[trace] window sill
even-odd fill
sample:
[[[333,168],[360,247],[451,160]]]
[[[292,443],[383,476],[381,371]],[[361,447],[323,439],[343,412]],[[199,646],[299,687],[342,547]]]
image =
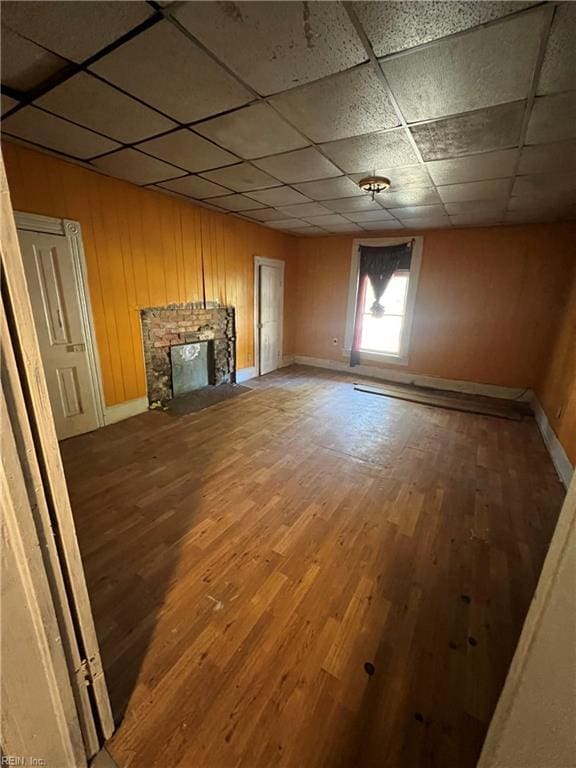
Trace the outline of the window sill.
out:
[[[372,351],[360,351],[361,364],[365,363],[376,362],[392,365],[400,365],[404,366],[408,365],[408,355],[396,355],[388,353],[383,353]],[[350,357],[351,349],[343,349],[342,352],[343,357]]]

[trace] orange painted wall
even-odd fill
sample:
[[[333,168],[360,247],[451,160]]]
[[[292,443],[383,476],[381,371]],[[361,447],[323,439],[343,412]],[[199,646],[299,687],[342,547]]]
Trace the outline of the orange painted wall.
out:
[[[294,238],[237,218],[216,213],[179,199],[121,181],[11,143],[4,143],[3,151],[14,210],[80,221],[87,264],[89,286],[106,401],[110,405],[146,395],[139,308],[202,299],[202,275],[205,282],[207,299],[233,305],[237,314],[237,368],[251,367],[254,363],[253,316],[253,256],[258,255],[286,260],[286,291],[292,291]],[[292,351],[291,323],[286,323],[284,345],[286,355]]]
[[[341,361],[353,236],[294,238],[236,218],[217,214],[182,200],[126,183],[8,142],[2,147],[15,210],[74,219],[81,223],[106,401],[109,406],[146,394],[138,309],[142,307],[202,299],[202,276],[208,298],[235,305],[237,312],[238,368],[253,366],[253,255],[262,255],[286,260],[284,352]],[[534,387],[550,421],[574,463],[576,459],[576,272],[576,228],[573,223],[426,232],[409,366],[393,368],[440,377],[519,387]]]
[[[533,387],[545,365],[547,353],[566,298],[569,285],[567,278],[576,257],[575,244],[576,227],[571,223],[460,230],[439,230],[424,232],[424,245],[413,329],[409,365],[392,369],[447,378],[514,387]],[[298,319],[294,342],[294,354],[342,361],[348,286],[353,236],[337,236],[321,238],[298,239],[297,294],[293,299]]]
[[[536,383],[536,393],[555,432],[573,465],[576,465],[576,260],[572,274],[571,287],[565,309],[560,318],[553,343],[549,351],[545,365]]]

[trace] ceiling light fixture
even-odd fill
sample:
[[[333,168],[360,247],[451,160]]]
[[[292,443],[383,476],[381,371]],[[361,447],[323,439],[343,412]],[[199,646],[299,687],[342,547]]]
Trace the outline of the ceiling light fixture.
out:
[[[359,180],[358,185],[363,191],[371,193],[373,200],[375,195],[384,191],[390,187],[391,183],[389,179],[383,176],[372,175],[363,178]]]

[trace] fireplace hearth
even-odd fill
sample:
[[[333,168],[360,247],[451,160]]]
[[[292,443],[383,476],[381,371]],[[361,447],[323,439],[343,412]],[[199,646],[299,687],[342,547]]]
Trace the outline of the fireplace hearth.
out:
[[[160,404],[164,406],[174,397],[197,388],[204,383],[214,386],[235,383],[236,366],[235,357],[235,313],[233,307],[214,305],[206,307],[199,303],[187,303],[141,309],[141,319],[149,405]],[[199,365],[193,364],[200,357]]]

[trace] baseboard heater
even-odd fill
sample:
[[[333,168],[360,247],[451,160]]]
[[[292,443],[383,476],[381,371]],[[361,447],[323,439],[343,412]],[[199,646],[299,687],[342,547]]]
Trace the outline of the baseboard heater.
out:
[[[524,402],[483,398],[483,399],[464,397],[450,393],[431,392],[408,386],[404,387],[394,386],[374,386],[358,382],[353,385],[355,390],[370,394],[404,400],[429,406],[518,421],[533,415],[529,405]]]

